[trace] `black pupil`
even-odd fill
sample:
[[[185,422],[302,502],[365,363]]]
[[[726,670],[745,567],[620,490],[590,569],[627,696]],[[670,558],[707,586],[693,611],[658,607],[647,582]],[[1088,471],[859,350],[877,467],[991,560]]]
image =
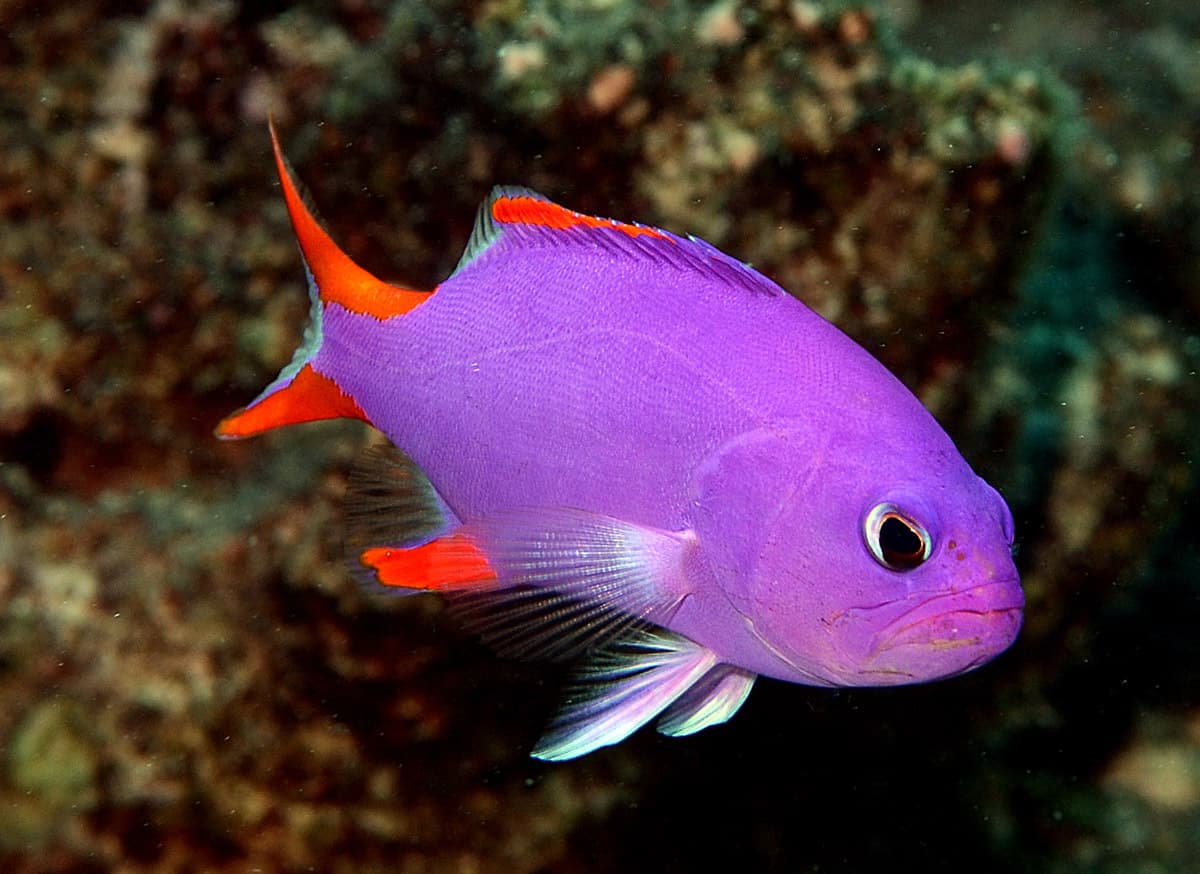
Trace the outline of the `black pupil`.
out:
[[[921,536],[900,518],[892,516],[884,519],[879,530],[879,544],[881,552],[888,563],[909,567],[916,566],[923,558],[924,546]]]

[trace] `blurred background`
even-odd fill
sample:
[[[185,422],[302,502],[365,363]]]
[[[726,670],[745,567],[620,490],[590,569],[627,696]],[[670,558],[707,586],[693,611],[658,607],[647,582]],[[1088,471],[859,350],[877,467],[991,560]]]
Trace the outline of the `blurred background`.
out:
[[[238,3],[234,0],[42,3],[0,0],[0,866],[6,871],[790,872],[880,871],[1200,872],[1200,588],[1196,537],[1200,338],[1200,7],[1184,0],[1080,2],[469,0]],[[697,234],[762,270],[856,337],[916,391],[1015,510],[1027,625],[1012,651],[965,679],[908,689],[833,691],[762,682],[733,722],[682,741],[647,732],[581,760],[551,766],[527,758],[565,680],[562,669],[503,661],[454,627],[435,598],[383,599],[357,589],[340,562],[341,498],[367,429],[351,423],[313,424],[230,445],[211,437],[217,420],[255,395],[292,356],[307,310],[301,268],[269,155],[268,114],[336,239],[381,278],[430,288],[457,263],[479,202],[494,183],[526,184],[572,208]]]

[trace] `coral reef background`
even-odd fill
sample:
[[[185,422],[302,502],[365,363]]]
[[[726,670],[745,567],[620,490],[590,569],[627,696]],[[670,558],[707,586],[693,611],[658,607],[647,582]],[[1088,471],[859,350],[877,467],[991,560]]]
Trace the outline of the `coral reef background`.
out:
[[[1200,418],[1200,159],[1200,14],[1190,2],[1005,3],[622,0],[378,0],[254,4],[223,0],[51,4],[0,2],[0,868],[6,871],[369,870],[409,872],[798,871],[1190,871],[1200,864],[1200,568],[1191,513],[1200,509],[1193,455]],[[233,445],[212,439],[215,421],[250,398],[289,359],[307,308],[298,260],[271,164],[265,119],[272,113],[335,238],[377,275],[430,287],[456,263],[479,201],[494,183],[525,183],[573,208],[693,232],[760,268],[865,344],[924,398],[979,470],[1011,499],[1029,602],[1026,627],[1012,652],[970,677],[925,687],[834,692],[763,682],[734,722],[684,741],[648,733],[579,761],[549,766],[526,757],[564,678],[554,669],[501,661],[445,620],[435,599],[375,599],[348,580],[340,559],[340,497],[366,430],[347,422],[307,426]]]

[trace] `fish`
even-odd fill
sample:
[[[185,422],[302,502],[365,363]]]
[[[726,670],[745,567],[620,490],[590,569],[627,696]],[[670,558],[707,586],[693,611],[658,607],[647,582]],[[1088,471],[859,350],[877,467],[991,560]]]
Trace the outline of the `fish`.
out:
[[[526,188],[497,186],[483,203],[457,268],[430,292],[382,281],[352,261],[318,220],[270,125],[274,161],[303,262],[310,300],[308,324],[292,360],[255,400],[217,425],[220,439],[243,438],[285,425],[339,418],[360,419],[387,437],[350,475],[346,515],[348,559],[357,575],[392,593],[440,592],[464,623],[505,655],[574,661],[575,672],[563,704],[530,754],[549,761],[568,760],[621,741],[653,720],[663,735],[682,737],[725,722],[739,710],[759,677],[818,687],[878,687],[929,682],[972,671],[1010,647],[1022,624],[1024,598],[1013,556],[1014,520],[1004,498],[977,474],[915,395],[865,349],[763,274],[696,237],[571,211]]]

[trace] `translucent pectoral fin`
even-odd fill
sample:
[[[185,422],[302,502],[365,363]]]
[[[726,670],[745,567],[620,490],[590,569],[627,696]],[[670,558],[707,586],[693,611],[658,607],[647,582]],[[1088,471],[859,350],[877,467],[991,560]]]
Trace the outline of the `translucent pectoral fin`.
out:
[[[665,623],[691,590],[684,559],[695,541],[689,532],[670,532],[575,508],[541,507],[506,510],[492,516],[461,522],[412,460],[392,446],[369,450],[350,476],[346,547],[350,567],[358,577],[395,593],[434,591],[444,594],[465,625],[502,653],[519,657],[569,659],[598,648],[640,624]]]
[[[650,528],[603,515],[571,508],[532,508],[512,511],[465,524],[461,530],[475,541],[498,576],[498,585],[454,593],[449,602],[466,626],[503,654],[518,657],[569,659],[600,647],[642,623],[664,624],[690,589],[683,561],[691,542],[689,534]]]

